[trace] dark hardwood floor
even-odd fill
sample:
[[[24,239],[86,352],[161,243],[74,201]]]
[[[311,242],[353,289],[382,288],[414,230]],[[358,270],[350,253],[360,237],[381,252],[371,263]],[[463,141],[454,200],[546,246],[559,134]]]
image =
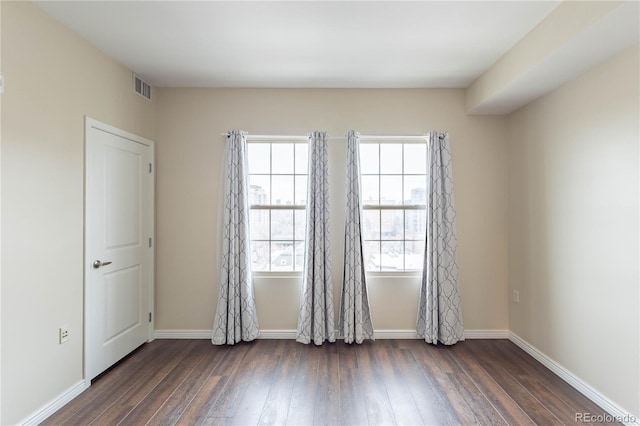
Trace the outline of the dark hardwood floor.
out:
[[[347,345],[341,341],[319,347],[299,344],[292,340],[260,340],[228,347],[213,346],[208,340],[157,340],[143,346],[95,381],[90,388],[46,420],[44,424],[89,425],[190,425],[195,424],[352,425],[395,424],[412,425],[477,424],[486,425],[575,424],[575,413],[604,414],[603,410],[513,344],[505,340],[467,340],[451,347],[429,345],[420,340],[380,340],[359,345]]]

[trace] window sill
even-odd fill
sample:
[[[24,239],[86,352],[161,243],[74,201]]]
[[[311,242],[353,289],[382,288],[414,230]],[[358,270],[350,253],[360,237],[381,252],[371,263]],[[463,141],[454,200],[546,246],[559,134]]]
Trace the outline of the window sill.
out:
[[[261,279],[265,278],[268,279],[287,278],[289,279],[302,277],[303,271],[256,271],[252,273],[252,278],[256,278]]]
[[[422,277],[422,270],[414,270],[412,271],[366,271],[367,278],[397,278],[418,277]]]

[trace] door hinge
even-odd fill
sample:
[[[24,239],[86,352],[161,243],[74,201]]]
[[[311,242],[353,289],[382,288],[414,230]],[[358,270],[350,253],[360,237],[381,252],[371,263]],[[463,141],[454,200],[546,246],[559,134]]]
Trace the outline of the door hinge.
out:
[[[149,248],[153,247],[152,246],[152,238],[149,238],[148,241]]]
[[[149,173],[153,172],[152,171],[152,163],[149,163]]]
[[[148,322],[152,322],[152,314],[153,313],[149,312],[148,317]]]

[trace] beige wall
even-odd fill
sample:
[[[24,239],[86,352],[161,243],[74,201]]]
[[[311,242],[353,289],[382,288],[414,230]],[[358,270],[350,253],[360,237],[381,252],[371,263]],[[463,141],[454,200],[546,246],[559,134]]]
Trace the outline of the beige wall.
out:
[[[2,304],[1,308],[2,364],[2,424],[13,424],[22,420],[80,381],[83,375],[83,219],[84,119],[86,115],[153,140],[154,134],[155,105],[132,92],[131,73],[29,3],[21,2],[2,2],[2,64],[7,84],[2,100],[1,190],[2,194]],[[58,328],[69,324],[70,340],[62,345],[58,345]]]
[[[640,109],[638,46],[607,63],[596,68],[511,115],[509,121],[509,289],[520,291],[520,304],[509,303],[509,321],[510,329],[629,412],[640,418],[640,355],[638,246]]]
[[[407,90],[193,89],[160,89],[158,93],[158,109],[156,139],[157,174],[156,329],[211,330],[216,303],[218,277],[216,272],[218,203],[224,139],[220,134],[231,129],[242,129],[254,134],[305,134],[314,129],[327,130],[331,136],[342,136],[351,128],[366,134],[421,134],[429,130],[449,130],[452,145],[458,216],[459,260],[465,325],[467,329],[507,330],[507,214],[506,121],[504,117],[473,117],[465,115],[464,90]],[[370,279],[370,295],[374,327],[378,330],[415,330],[419,278]],[[296,328],[300,291],[300,278],[255,279],[255,288],[260,325],[263,330],[291,330]],[[330,144],[332,223],[332,259],[336,312],[339,305],[344,217],[345,140],[333,139]]]

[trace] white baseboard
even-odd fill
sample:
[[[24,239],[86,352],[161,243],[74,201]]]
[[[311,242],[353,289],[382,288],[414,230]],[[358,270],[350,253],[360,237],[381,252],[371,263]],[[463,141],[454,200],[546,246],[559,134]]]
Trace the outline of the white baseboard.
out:
[[[35,412],[30,416],[18,424],[28,426],[41,424],[46,419],[53,414],[63,406],[79,395],[90,386],[90,382],[83,380],[81,380]]]
[[[409,329],[405,330],[399,329],[401,330],[374,330],[374,337],[376,340],[399,339],[417,339],[419,338],[417,334],[415,329]]]
[[[212,330],[155,330],[155,339],[211,339],[212,335]],[[374,335],[375,339],[418,339],[415,329],[402,329],[398,330],[375,330]],[[465,330],[465,339],[505,339],[509,338],[509,332],[506,330]],[[276,329],[274,330],[260,330],[258,339],[296,339],[296,329]],[[339,336],[338,331],[335,336]]]
[[[296,340],[297,330],[293,329],[285,329],[279,330],[260,330],[259,333],[258,339],[287,339]]]
[[[155,339],[212,339],[212,330],[155,330]]]
[[[508,339],[509,335],[509,330],[465,330],[464,335],[465,339]]]
[[[620,407],[570,371],[530,344],[513,332],[508,332],[508,339],[515,344],[542,364],[593,402],[612,415],[612,419],[603,419],[607,422],[616,421],[631,426],[640,426],[640,419],[634,416]]]

